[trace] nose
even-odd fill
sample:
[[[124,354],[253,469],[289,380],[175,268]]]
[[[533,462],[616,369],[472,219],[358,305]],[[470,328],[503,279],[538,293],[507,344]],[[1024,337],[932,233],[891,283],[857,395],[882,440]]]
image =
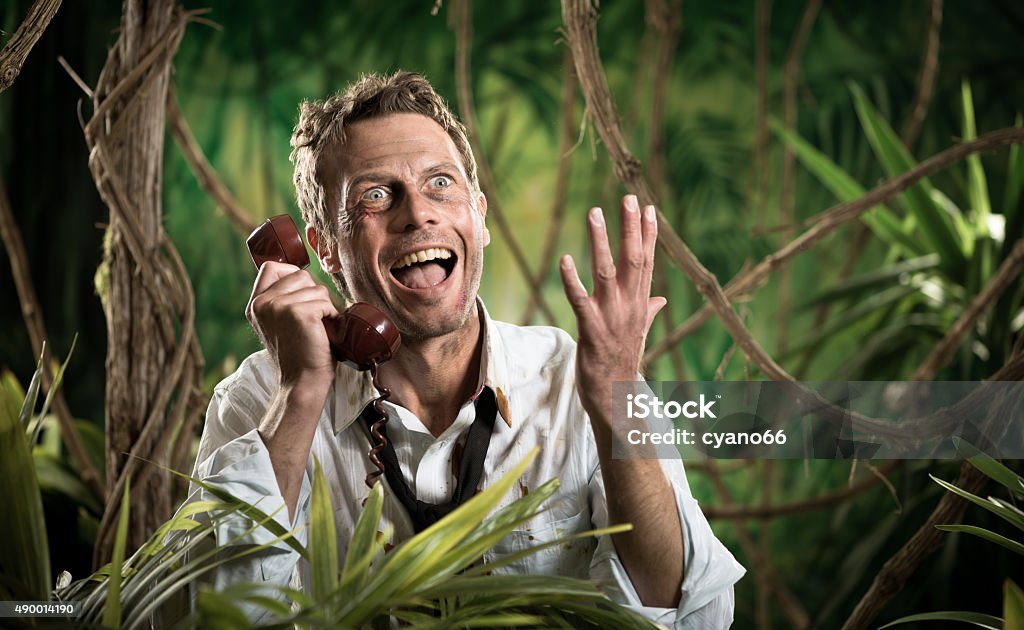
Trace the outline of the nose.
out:
[[[409,232],[438,222],[439,215],[435,204],[418,190],[413,190],[406,195],[393,215],[392,229],[399,232]]]

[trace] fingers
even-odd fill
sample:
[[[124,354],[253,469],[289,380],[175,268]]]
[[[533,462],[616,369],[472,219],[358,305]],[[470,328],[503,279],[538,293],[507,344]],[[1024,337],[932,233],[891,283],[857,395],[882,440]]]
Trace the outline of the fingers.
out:
[[[642,217],[643,261],[644,259],[643,281],[640,288],[641,296],[650,296],[651,289],[658,233],[657,224],[657,213],[654,205],[648,205],[643,210]]]
[[[641,226],[640,211],[636,195],[626,195],[620,204],[621,218],[621,233],[618,268],[617,268],[619,285],[624,288],[636,287],[642,283],[645,264],[645,244],[643,239],[644,235]]]
[[[295,276],[289,283],[297,283],[303,274],[295,274],[301,269],[294,265],[272,261],[266,261],[261,265],[253,288],[252,297],[260,294],[267,290],[281,279],[290,276]],[[309,281],[312,282],[311,276]]]
[[[593,306],[587,291],[579,277],[573,258],[569,255],[564,255],[560,262],[560,273],[566,297],[577,318],[581,322],[591,319]]]
[[[594,207],[588,214],[588,227],[590,244],[595,296],[614,294],[613,290],[616,277],[616,267],[609,246],[606,223],[601,209]]]

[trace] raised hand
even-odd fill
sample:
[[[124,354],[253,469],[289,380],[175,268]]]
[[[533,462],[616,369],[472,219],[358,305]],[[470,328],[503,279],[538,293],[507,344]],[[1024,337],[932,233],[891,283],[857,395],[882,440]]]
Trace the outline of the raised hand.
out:
[[[657,230],[656,214],[653,206],[647,206],[641,214],[636,195],[626,195],[621,202],[621,234],[618,263],[614,262],[610,249],[606,223],[600,208],[592,208],[588,215],[588,231],[591,248],[594,285],[593,295],[589,294],[580,279],[573,259],[568,254],[561,259],[561,276],[567,298],[577,318],[578,328],[577,386],[585,408],[594,419],[607,415],[603,411],[611,405],[611,382],[636,380],[647,334],[653,319],[667,301],[661,297],[650,297]]]
[[[606,226],[600,208],[591,209],[588,218],[594,285],[592,296],[581,283],[572,257],[562,257],[561,274],[565,292],[578,321],[577,392],[590,418],[604,482],[609,524],[632,523],[633,530],[612,536],[613,543],[642,602],[648,606],[675,607],[679,601],[684,568],[682,527],[671,485],[657,459],[616,459],[613,455],[613,442],[622,442],[622,422],[612,416],[612,382],[636,380],[649,326],[666,301],[661,297],[650,297],[657,228],[654,206],[647,206],[641,215],[636,196],[628,195],[621,201],[621,238],[617,265],[611,256]]]

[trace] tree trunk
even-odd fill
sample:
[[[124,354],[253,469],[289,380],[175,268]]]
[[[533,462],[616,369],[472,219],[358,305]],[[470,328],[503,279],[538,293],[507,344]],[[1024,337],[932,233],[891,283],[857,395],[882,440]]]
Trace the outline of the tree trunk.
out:
[[[101,196],[110,210],[110,221],[104,242],[104,259],[97,276],[97,289],[103,303],[108,333],[105,423],[106,427],[107,506],[97,539],[95,558],[98,565],[109,559],[122,495],[130,477],[132,497],[145,497],[145,501],[132,501],[128,533],[128,550],[138,547],[173,510],[176,500],[168,474],[139,459],[144,458],[166,466],[182,468],[181,458],[196,416],[202,361],[192,325],[194,315],[192,290],[180,260],[162,228],[162,179],[167,95],[169,91],[171,61],[181,38],[187,16],[175,0],[124,0],[121,33],[102,70],[93,96],[94,114],[84,130],[90,150],[90,168]]]

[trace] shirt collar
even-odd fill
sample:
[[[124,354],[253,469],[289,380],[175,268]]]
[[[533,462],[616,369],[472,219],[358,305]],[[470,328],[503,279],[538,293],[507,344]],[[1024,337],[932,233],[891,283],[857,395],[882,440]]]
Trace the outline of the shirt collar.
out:
[[[508,380],[508,357],[504,342],[488,312],[482,300],[478,296],[477,305],[483,328],[484,340],[477,388],[470,400],[475,401],[485,387],[490,388],[495,394],[499,414],[508,427],[512,428],[512,416],[506,395],[511,385]],[[369,403],[380,394],[374,387],[368,371],[358,371],[339,363],[336,368],[336,377],[334,385],[333,408],[334,433],[338,434],[354,422]]]

